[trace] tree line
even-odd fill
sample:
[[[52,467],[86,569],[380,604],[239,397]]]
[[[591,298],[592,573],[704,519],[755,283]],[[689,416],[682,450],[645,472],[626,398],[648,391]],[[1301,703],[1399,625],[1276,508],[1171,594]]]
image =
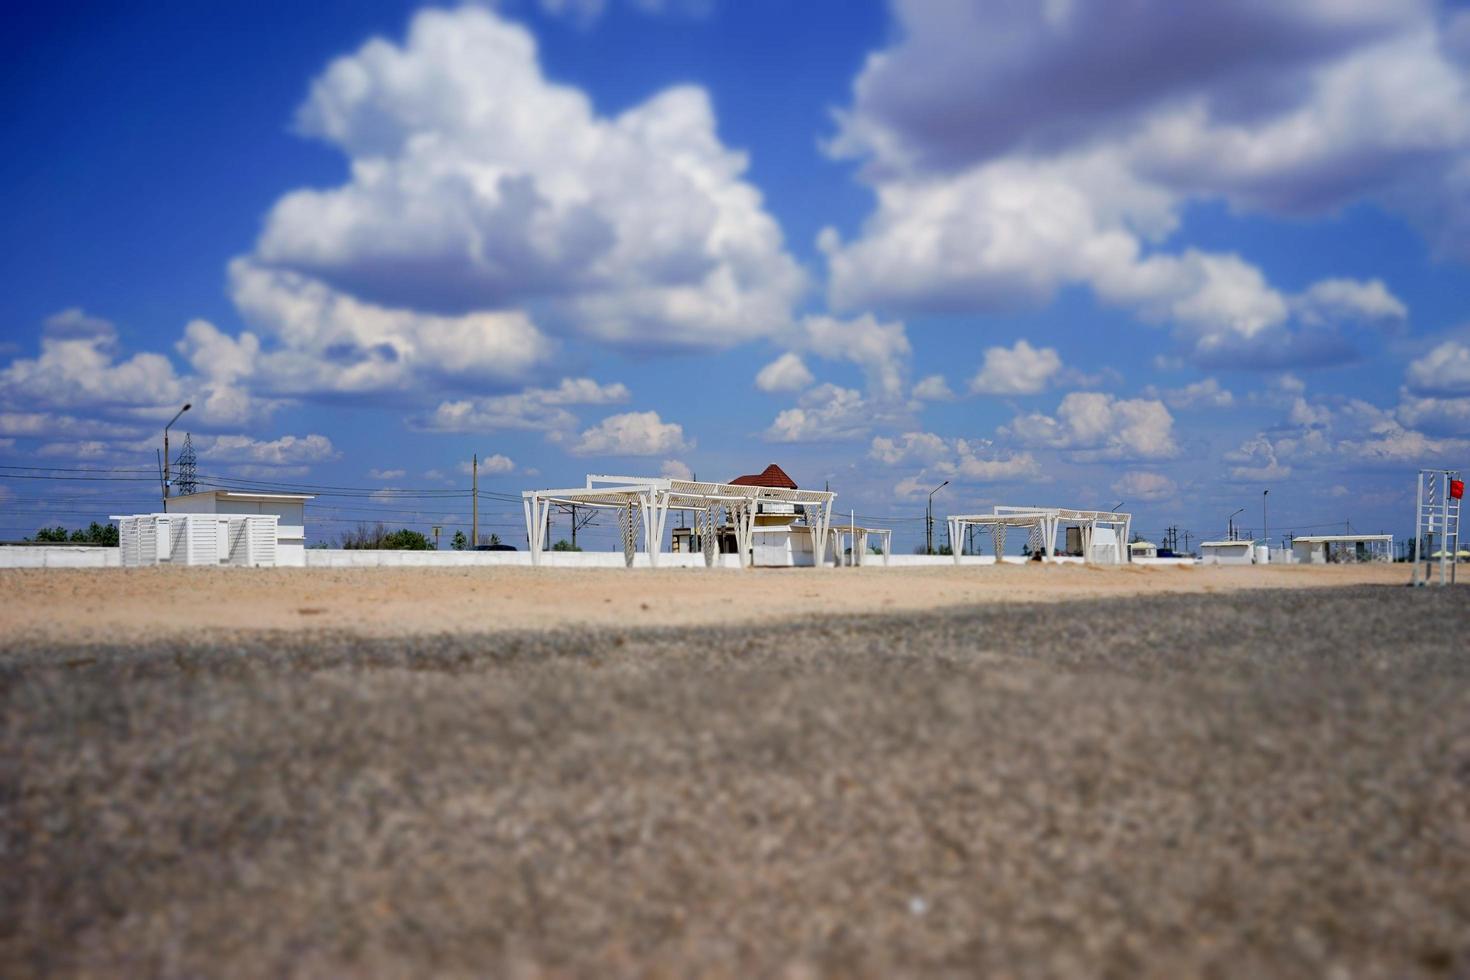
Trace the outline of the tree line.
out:
[[[25,538],[25,542],[38,543],[61,543],[84,544],[109,547],[117,547],[119,543],[119,531],[117,526],[112,524],[102,524],[93,520],[87,528],[69,530],[63,526],[45,527],[38,529],[34,536]]]

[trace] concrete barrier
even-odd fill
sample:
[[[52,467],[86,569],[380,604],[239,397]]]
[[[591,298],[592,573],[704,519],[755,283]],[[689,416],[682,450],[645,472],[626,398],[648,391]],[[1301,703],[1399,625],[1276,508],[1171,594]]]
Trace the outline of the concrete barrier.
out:
[[[89,568],[120,567],[120,549],[113,547],[57,545],[7,545],[0,547],[0,568]]]
[[[530,552],[364,550],[308,548],[305,553],[307,568],[411,567],[531,567]],[[10,546],[0,546],[0,568],[88,568],[121,567],[119,548],[83,546]],[[544,552],[541,567],[566,568],[625,568],[622,552]],[[953,556],[896,554],[889,557],[888,567],[955,567]],[[704,555],[697,553],[666,553],[661,555],[659,568],[704,568]],[[1133,559],[1136,565],[1195,565],[1192,558]],[[965,566],[989,566],[997,563],[993,555],[964,555],[957,564]],[[737,556],[731,554],[718,555],[718,567],[740,568]],[[882,555],[866,555],[864,568],[885,568]],[[648,554],[636,553],[633,568],[651,568]],[[1029,559],[1008,555],[1003,560],[1005,564],[1025,564]],[[1079,558],[1058,557],[1056,563],[1081,563]]]
[[[420,551],[349,549],[310,549],[306,550],[306,567],[345,568],[372,567],[531,567],[531,554],[526,551]],[[625,568],[625,559],[621,552],[548,552],[541,555],[541,567],[586,568]],[[659,568],[705,568],[703,554],[665,553],[659,557]],[[718,567],[740,568],[737,555],[718,555]],[[634,568],[651,568],[648,554],[639,553],[634,556]]]

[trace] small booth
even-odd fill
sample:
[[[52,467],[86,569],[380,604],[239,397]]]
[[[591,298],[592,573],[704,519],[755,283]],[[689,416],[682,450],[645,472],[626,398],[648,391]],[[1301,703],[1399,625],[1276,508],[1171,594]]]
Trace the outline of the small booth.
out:
[[[1252,565],[1255,561],[1255,549],[1253,540],[1222,540],[1202,542],[1199,546],[1201,564],[1242,565]]]
[[[210,490],[167,498],[165,510],[170,514],[197,514],[219,516],[271,516],[275,518],[276,539],[275,544],[276,556],[272,564],[291,567],[305,567],[305,503],[315,495],[253,492],[228,490]]]

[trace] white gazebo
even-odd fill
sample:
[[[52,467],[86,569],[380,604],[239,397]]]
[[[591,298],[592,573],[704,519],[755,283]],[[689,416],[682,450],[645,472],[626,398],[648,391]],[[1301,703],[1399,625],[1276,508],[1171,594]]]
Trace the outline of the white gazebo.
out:
[[[1007,531],[1011,528],[1024,528],[1028,533],[1028,544],[1032,553],[1041,553],[1046,560],[1055,559],[1058,529],[1065,524],[1078,527],[1082,560],[1089,563],[1122,564],[1129,560],[1127,551],[1121,544],[1128,538],[1132,514],[1063,508],[996,505],[990,514],[951,515],[948,519],[951,546],[956,564],[960,563],[962,547],[957,546],[969,526],[992,533],[997,561],[1003,556]]]
[[[713,568],[718,562],[718,532],[727,521],[733,528],[742,567],[752,564],[757,511],[762,501],[783,502],[800,511],[813,543],[815,565],[825,565],[834,492],[777,487],[729,484],[632,476],[588,475],[585,487],[523,491],[523,506],[532,565],[539,565],[545,544],[550,508],[565,505],[615,511],[620,528],[625,562],[631,568],[640,543],[652,567],[658,567],[669,510],[692,513],[695,532],[701,542],[705,564]]]

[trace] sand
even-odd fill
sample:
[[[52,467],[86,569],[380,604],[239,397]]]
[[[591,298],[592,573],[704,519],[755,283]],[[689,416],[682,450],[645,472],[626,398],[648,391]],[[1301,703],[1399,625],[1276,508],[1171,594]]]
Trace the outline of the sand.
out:
[[[1257,567],[1097,566],[1031,564],[1022,566],[896,568],[892,569],[672,570],[479,568],[251,569],[158,568],[0,571],[0,633],[16,639],[71,643],[237,635],[242,631],[321,630],[376,636],[615,626],[693,626],[832,615],[912,612],[987,603],[1052,602],[1094,598],[1405,583],[1406,566],[1386,564]]]
[[[632,606],[604,618],[735,617],[718,600],[791,611],[879,602],[954,603],[990,591],[1006,600],[919,612],[664,628],[605,627],[372,637],[320,628],[187,635],[169,615],[200,623],[237,588],[264,623],[286,621],[311,576],[169,574],[19,577],[31,615],[65,618],[109,582],[130,592],[81,613],[115,625],[128,602],[151,601],[158,640],[79,645],[0,639],[0,976],[1015,977],[1470,977],[1470,654],[1470,588],[1245,589],[1260,573],[1035,572],[704,576],[367,573],[325,577],[311,601],[395,630],[494,607],[504,623],[518,588],[546,610],[596,611],[608,597]],[[1058,598],[1057,582],[1100,591],[1193,586],[1222,592],[1022,603],[1021,589]],[[665,600],[643,612],[637,596],[666,583],[692,611]],[[1346,572],[1274,575],[1277,582],[1329,584]]]

